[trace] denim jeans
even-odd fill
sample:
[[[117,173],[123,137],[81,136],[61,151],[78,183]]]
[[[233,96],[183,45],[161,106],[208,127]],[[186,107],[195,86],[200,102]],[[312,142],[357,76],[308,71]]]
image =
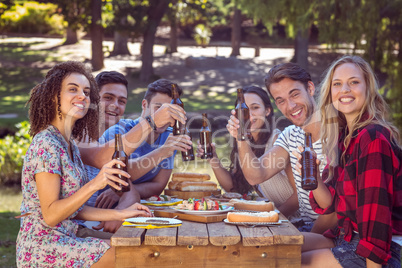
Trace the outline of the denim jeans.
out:
[[[335,247],[331,249],[334,256],[342,267],[348,268],[353,267],[366,267],[366,258],[356,254],[356,249],[360,239],[358,234],[354,233],[350,242],[344,241],[344,235],[340,235],[340,236],[334,239]],[[386,265],[383,265],[383,267],[390,268],[401,268],[400,257],[401,246],[394,242],[391,242],[391,253],[392,257],[388,261]]]

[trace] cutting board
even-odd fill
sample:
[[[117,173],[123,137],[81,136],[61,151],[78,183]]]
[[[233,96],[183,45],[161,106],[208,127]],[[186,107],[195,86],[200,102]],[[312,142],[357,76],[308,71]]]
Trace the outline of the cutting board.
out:
[[[179,191],[167,189],[164,190],[165,195],[174,196],[181,199],[197,198],[198,199],[204,197],[211,196],[212,194],[215,195],[219,195],[221,194],[221,190],[209,191]]]
[[[200,215],[186,214],[170,209],[167,209],[163,210],[155,210],[154,213],[155,216],[162,217],[172,218],[176,216],[177,219],[190,221],[206,223],[217,222],[221,222],[226,218],[227,214],[227,213],[218,214],[214,215]]]

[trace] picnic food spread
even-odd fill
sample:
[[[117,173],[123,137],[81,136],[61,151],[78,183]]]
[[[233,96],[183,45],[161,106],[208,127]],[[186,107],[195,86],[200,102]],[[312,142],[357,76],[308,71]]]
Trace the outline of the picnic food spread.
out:
[[[278,213],[274,211],[269,211],[271,212],[229,212],[227,215],[227,220],[230,222],[278,222],[279,220],[279,215]]]
[[[273,202],[257,201],[243,200],[237,199],[233,199],[228,202],[232,204],[236,210],[245,210],[267,212],[272,211],[276,208],[275,207]]]
[[[215,201],[203,198],[199,200],[192,198],[187,199],[189,200],[184,200],[182,204],[178,204],[176,207],[177,209],[192,210],[200,210],[204,211],[211,210],[222,210],[222,207],[218,201]]]

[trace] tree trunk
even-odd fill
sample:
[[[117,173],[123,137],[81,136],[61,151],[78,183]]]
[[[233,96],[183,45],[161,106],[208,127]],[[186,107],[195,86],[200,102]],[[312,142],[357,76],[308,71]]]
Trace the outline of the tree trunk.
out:
[[[102,69],[104,66],[103,43],[103,30],[101,22],[101,16],[102,0],[91,0],[92,14],[91,32],[92,54],[92,62],[93,70],[96,71]]]
[[[232,27],[231,37],[232,51],[230,56],[238,56],[240,55],[241,37],[241,12],[237,7],[236,0],[235,3],[234,14],[233,18]]]
[[[128,40],[129,38],[126,32],[115,31],[114,34],[114,46],[113,50],[110,55],[112,56],[121,55],[131,55],[131,54],[128,48]]]
[[[170,19],[170,51],[168,52],[172,53],[177,52],[177,26],[176,13],[175,9],[174,12],[172,9],[172,13]]]
[[[77,31],[72,29],[71,27],[68,27],[66,31],[66,41],[65,39],[64,45],[75,44],[78,42],[78,38]]]
[[[155,38],[156,31],[159,24],[164,14],[168,7],[170,0],[150,0],[150,6],[148,16],[148,22],[145,28],[143,38],[142,61],[142,65],[140,75],[140,81],[144,82],[148,82],[154,73],[153,72],[153,49]]]
[[[303,31],[299,29],[295,40],[295,54],[294,59],[295,61],[298,65],[306,70],[308,70],[308,45],[309,41],[308,36],[308,30]]]

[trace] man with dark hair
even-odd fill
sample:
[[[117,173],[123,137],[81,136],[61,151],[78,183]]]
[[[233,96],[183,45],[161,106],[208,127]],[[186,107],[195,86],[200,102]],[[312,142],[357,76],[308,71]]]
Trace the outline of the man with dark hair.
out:
[[[157,127],[153,121],[155,114],[162,106],[170,103],[172,98],[172,82],[165,79],[161,79],[149,84],[142,103],[142,112],[140,117],[134,120],[130,119],[123,119],[117,124],[107,129],[100,139],[102,143],[114,139],[115,134],[124,134],[132,130],[141,120],[146,119],[153,125],[153,130],[145,139],[143,143],[132,152],[130,152],[128,169],[134,188],[139,194],[141,198],[147,198],[153,195],[158,195],[162,193],[170,177],[173,167],[174,157],[177,150],[186,150],[190,148],[191,142],[188,136],[171,136],[172,130],[169,123]],[[111,203],[110,196],[104,196],[103,200],[97,200],[97,203],[107,204]],[[182,94],[181,88],[177,87],[180,95]],[[114,194],[115,198],[118,195]]]
[[[117,123],[124,114],[127,102],[128,88],[128,82],[122,73],[114,71],[105,71],[98,74],[95,78],[99,89],[100,101],[100,117],[99,121],[104,122],[104,126],[101,128],[100,133],[102,133],[111,126]]]
[[[100,72],[96,77],[100,92],[100,111],[101,133],[104,129],[108,129],[99,139],[99,144],[104,146],[84,145],[80,148],[81,153],[91,160],[96,165],[92,166],[85,165],[90,181],[99,173],[98,167],[102,165],[102,161],[110,161],[114,148],[114,134],[123,134],[124,150],[130,157],[128,171],[132,180],[138,179],[130,191],[119,196],[109,188],[101,193],[96,193],[87,201],[87,205],[94,207],[109,208],[116,206],[116,208],[124,208],[140,201],[141,197],[147,197],[156,194],[160,194],[168,181],[173,165],[173,161],[176,150],[187,150],[192,141],[186,136],[169,136],[170,130],[169,126],[178,118],[182,118],[182,108],[176,105],[171,105],[171,88],[172,82],[162,79],[150,84],[146,94],[148,100],[142,100],[142,116],[136,120],[126,119],[120,119],[124,114],[127,101],[127,88],[128,82],[120,72]],[[121,226],[121,222],[106,222],[92,228],[99,229],[104,228],[104,231],[114,232]],[[90,155],[94,148],[99,151]],[[105,155],[111,157],[103,160]],[[139,185],[140,182],[150,182]],[[179,89],[179,95],[183,90]]]
[[[278,108],[286,118],[290,120],[293,124],[285,129],[278,137],[272,148],[259,158],[254,155],[247,141],[237,141],[239,154],[240,163],[243,163],[242,170],[248,182],[253,185],[259,184],[269,179],[289,165],[290,163],[297,190],[297,200],[294,201],[299,203],[299,210],[301,218],[300,230],[321,233],[333,226],[336,222],[334,215],[319,215],[312,210],[309,200],[309,192],[301,188],[301,177],[295,168],[297,159],[291,152],[298,150],[298,146],[304,146],[304,136],[305,132],[311,132],[313,140],[313,147],[318,157],[321,161],[320,168],[321,173],[326,165],[326,158],[322,154],[322,147],[320,139],[320,124],[316,110],[316,104],[314,98],[315,88],[314,84],[311,80],[310,74],[298,65],[293,63],[285,63],[274,66],[268,73],[264,80],[268,91],[274,100]],[[233,114],[230,119],[227,127],[232,136],[236,137],[239,126],[239,122]]]

